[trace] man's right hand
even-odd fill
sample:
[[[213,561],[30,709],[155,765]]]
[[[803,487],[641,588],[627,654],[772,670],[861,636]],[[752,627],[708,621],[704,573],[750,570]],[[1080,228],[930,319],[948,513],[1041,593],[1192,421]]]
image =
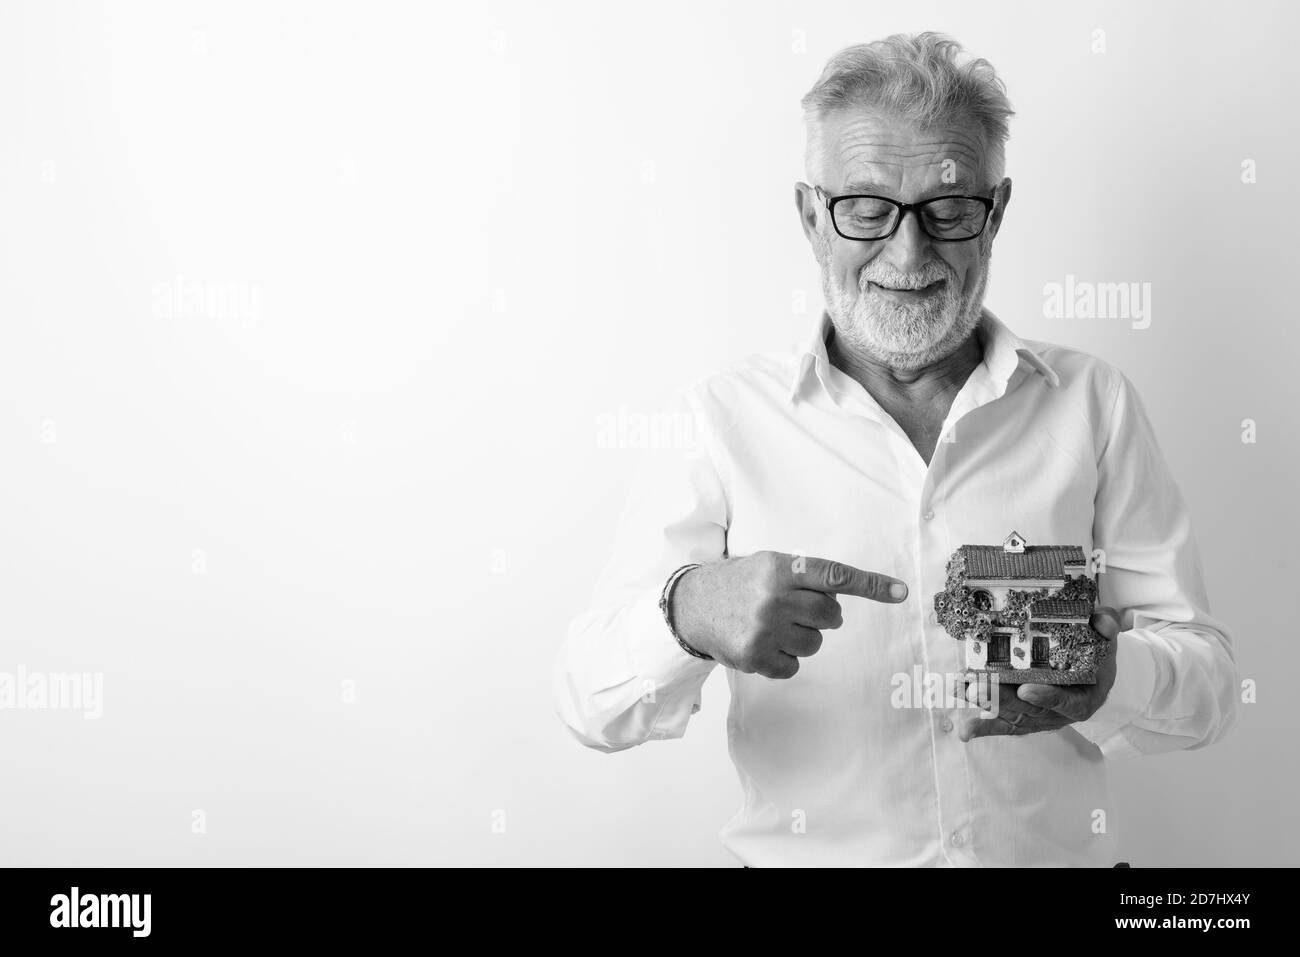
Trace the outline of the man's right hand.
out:
[[[734,670],[782,679],[793,677],[799,669],[799,658],[816,654],[823,641],[821,630],[838,628],[844,622],[837,594],[854,595],[885,603],[899,603],[907,598],[907,586],[898,579],[824,559],[766,551],[743,557],[716,561],[691,570],[680,577],[672,593],[673,621],[679,636],[688,644]]]

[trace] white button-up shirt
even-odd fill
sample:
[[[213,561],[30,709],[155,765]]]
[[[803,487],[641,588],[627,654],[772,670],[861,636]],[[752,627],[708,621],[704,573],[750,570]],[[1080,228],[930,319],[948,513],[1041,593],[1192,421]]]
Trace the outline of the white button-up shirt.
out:
[[[1019,339],[987,309],[977,330],[984,357],[954,400],[929,466],[903,431],[861,385],[828,362],[824,313],[806,350],[749,359],[680,391],[680,414],[691,428],[659,431],[687,439],[653,451],[621,520],[616,545],[589,608],[571,623],[556,665],[555,702],[561,719],[584,744],[607,752],[684,734],[714,662],[691,657],[673,638],[658,607],[663,583],[678,566],[771,550],[836,560],[905,580],[910,596],[898,606],[842,595],[843,622],[791,680],[774,680],[730,670],[729,747],[744,790],[743,805],[719,836],[736,858],[749,865],[1112,865],[1119,859],[1105,760],[1203,746],[1220,738],[1237,718],[1237,679],[1228,629],[1211,615],[1189,516],[1132,382],[1110,364],[1070,348]],[[963,544],[1001,544],[1014,529],[1032,545],[1077,545],[1095,559],[1101,602],[1121,611],[1114,687],[1094,717],[1056,732],[959,740],[953,719],[958,702],[925,691],[964,670],[964,646],[937,625],[932,598],[945,587],[947,560]]]

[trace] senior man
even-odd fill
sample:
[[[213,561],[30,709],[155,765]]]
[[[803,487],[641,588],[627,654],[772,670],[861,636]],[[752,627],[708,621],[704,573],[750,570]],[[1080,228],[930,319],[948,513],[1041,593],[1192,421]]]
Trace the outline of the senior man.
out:
[[[840,51],[805,98],[808,182],[795,186],[799,221],[820,266],[826,308],[802,352],[753,358],[680,391],[697,442],[675,454],[658,453],[624,511],[616,546],[588,611],[573,620],[557,662],[555,696],[559,715],[584,744],[607,752],[683,735],[713,668],[724,667],[730,688],[729,745],[744,791],[743,807],[720,833],[725,846],[746,865],[1110,865],[1116,863],[1116,810],[1108,791],[1106,760],[1204,746],[1220,739],[1236,718],[1236,675],[1228,630],[1211,616],[1188,514],[1134,386],[1115,367],[1071,348],[1020,339],[983,305],[992,247],[1012,197],[1003,162],[1011,107],[991,66],[938,34],[894,37]],[[935,620],[932,596],[944,588],[947,559],[960,544],[1000,544],[1012,528],[1034,543],[1078,545],[1095,557],[1101,604],[1092,624],[1112,646],[1094,686],[1005,685],[986,713],[959,696],[921,700],[903,692],[915,678],[962,674],[962,648]]]

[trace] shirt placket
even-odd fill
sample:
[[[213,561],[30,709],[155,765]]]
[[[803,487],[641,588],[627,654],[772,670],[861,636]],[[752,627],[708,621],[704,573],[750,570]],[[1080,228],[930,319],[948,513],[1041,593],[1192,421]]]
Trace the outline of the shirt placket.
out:
[[[925,604],[921,627],[921,640],[930,661],[939,663],[934,669],[946,690],[958,681],[961,659],[951,653],[953,640],[939,624],[933,608],[933,596],[944,587],[947,561],[955,547],[948,529],[948,518],[944,511],[945,494],[944,479],[951,469],[950,458],[957,450],[946,438],[952,426],[950,422],[941,437],[923,484],[923,493],[918,504],[918,560],[915,574]],[[929,714],[929,730],[931,738],[938,809],[938,837],[945,860],[956,866],[977,866],[971,781],[965,743],[958,737],[956,706],[945,700]]]
[[[886,431],[898,478],[897,487],[912,516],[911,535],[904,545],[911,571],[909,596],[901,609],[905,619],[901,625],[915,662],[919,663],[924,675],[935,675],[943,688],[949,687],[951,667],[935,666],[957,660],[941,652],[952,639],[938,624],[933,608],[933,595],[944,588],[947,560],[958,543],[952,543],[942,505],[946,496],[942,478],[951,471],[948,457],[956,453],[953,432],[964,415],[997,396],[986,365],[980,364],[954,400],[928,468],[901,426],[862,388],[831,371],[823,381],[841,410],[875,421]],[[953,866],[980,866],[975,847],[973,793],[965,743],[958,738],[955,709],[942,700],[937,707],[925,709],[936,807],[935,833],[943,863]]]
[[[961,418],[1000,395],[985,363],[978,366],[952,404],[929,467],[924,472],[917,508],[917,562],[914,573],[925,604],[920,642],[926,650],[926,661],[945,662],[945,669],[938,673],[946,688],[960,677],[963,663],[961,656],[950,653],[953,639],[938,623],[932,597],[946,586],[947,562],[960,543],[953,540],[946,509],[947,495],[946,477],[954,472],[953,457],[962,453],[963,446],[954,440]],[[938,810],[938,838],[944,861],[954,866],[980,866],[976,850],[978,838],[967,742],[963,742],[957,734],[958,709],[966,707],[963,700],[935,708],[929,719]]]

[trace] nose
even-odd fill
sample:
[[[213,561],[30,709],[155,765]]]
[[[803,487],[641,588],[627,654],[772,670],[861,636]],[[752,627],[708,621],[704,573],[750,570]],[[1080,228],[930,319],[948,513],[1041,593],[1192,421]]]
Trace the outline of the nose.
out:
[[[885,257],[888,262],[901,272],[910,274],[918,271],[933,258],[930,249],[930,241],[921,226],[916,209],[905,211],[895,233],[886,242]]]

